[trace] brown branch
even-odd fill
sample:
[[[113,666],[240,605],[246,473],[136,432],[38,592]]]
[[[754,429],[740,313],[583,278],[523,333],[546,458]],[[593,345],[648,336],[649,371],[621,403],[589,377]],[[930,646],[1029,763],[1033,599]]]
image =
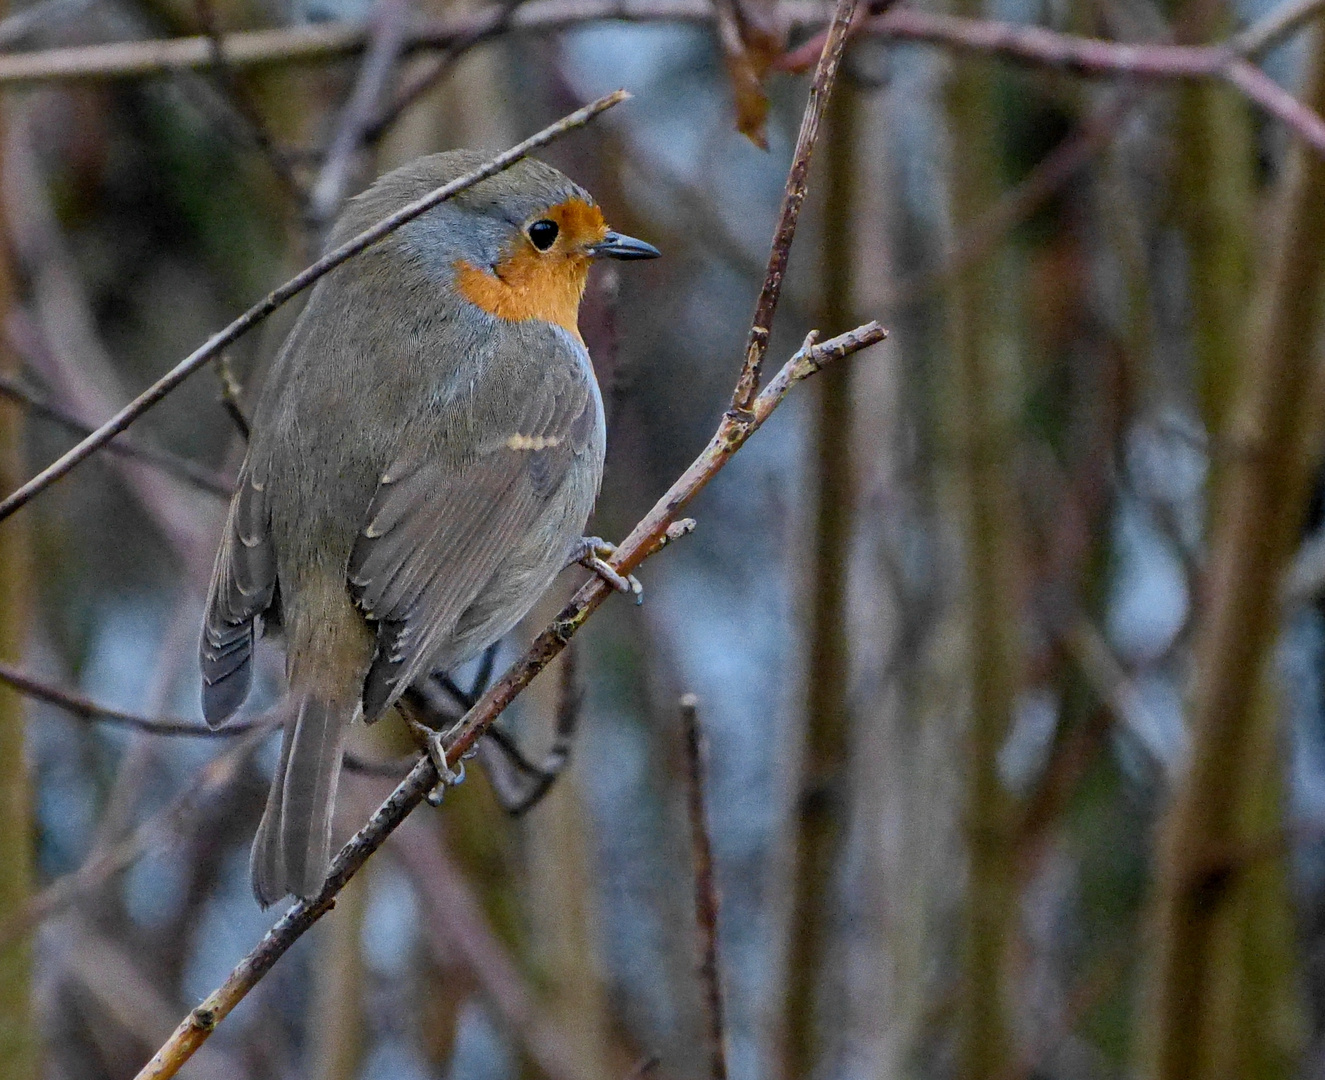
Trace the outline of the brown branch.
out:
[[[930,13],[907,7],[898,7],[860,22],[860,31],[891,40],[926,42],[1044,67],[1057,68],[1085,75],[1113,75],[1145,80],[1222,81],[1234,87],[1264,111],[1278,119],[1321,154],[1325,156],[1325,119],[1277,85],[1243,56],[1233,44],[1193,46],[1160,43],[1122,43],[1061,33],[1035,26]],[[784,59],[781,67],[798,71],[825,35],[820,35]],[[1261,38],[1253,38],[1253,46],[1260,45]]]
[[[410,203],[332,251],[267,296],[211,338],[89,436],[0,503],[0,520],[8,517],[127,428],[135,420],[166,397],[190,375],[221,354],[223,350],[297,294],[314,284],[319,278],[395,230],[444,201],[507,168],[535,150],[571,130],[583,126],[600,113],[630,98],[627,92],[619,89],[572,113],[463,176]]]
[[[211,995],[188,1015],[165,1044],[139,1074],[137,1080],[165,1080],[173,1075],[287,950],[309,928],[334,905],[337,893],[403,820],[439,782],[437,770],[425,755],[360,831],[337,853],[322,889],[311,899],[297,901]],[[676,522],[679,514],[771,414],[793,386],[816,372],[825,364],[883,340],[887,331],[874,322],[818,345],[812,335],[757,398],[748,413],[726,413],[707,447],[620,545],[611,563],[623,575],[689,529]],[[551,626],[537,637],[523,658],[483,695],[446,740],[447,759],[454,762],[468,753],[487,728],[561,650],[613,590],[597,575],[579,589]]]
[[[858,31],[890,40],[928,42],[1091,75],[1113,75],[1155,80],[1218,80],[1230,84],[1325,155],[1325,120],[1298,102],[1246,61],[1306,25],[1325,0],[1303,0],[1289,12],[1272,16],[1219,46],[1189,46],[1155,43],[1131,44],[1062,34],[1039,27],[938,15],[902,7],[860,22]],[[511,14],[503,4],[465,16],[422,25],[405,36],[404,50],[451,49],[448,59],[420,77],[365,134],[371,142],[421,92],[431,86],[459,52],[504,32],[549,32],[596,21],[710,23],[715,15],[707,0],[532,0]],[[215,62],[214,44],[203,36],[64,48],[0,56],[0,85],[72,79],[143,77],[205,67]],[[329,60],[363,51],[369,40],[369,29],[358,23],[335,24],[225,35],[225,58],[232,69],[265,64]],[[784,29],[821,25],[820,8],[810,3],[786,0],[777,10]],[[820,56],[824,34],[782,59],[778,67],[798,71]]]
[[[405,39],[406,50],[453,49],[465,41],[479,42],[507,29],[513,32],[550,32],[588,22],[604,20],[710,22],[712,5],[706,0],[532,0],[508,18],[504,3],[463,15],[412,26]],[[206,67],[215,62],[211,44],[205,36],[188,37],[68,47],[0,56],[0,85],[55,80],[147,77]],[[371,39],[371,28],[362,22],[338,22],[270,30],[230,33],[223,37],[226,59],[232,70],[268,65],[335,60],[363,52]],[[817,26],[822,24],[822,10],[810,2],[791,4],[792,20]]]
[[[832,22],[827,30],[801,123],[765,274],[748,337],[744,364],[732,398],[732,409],[747,411],[759,390],[762,365],[769,343],[771,327],[781,293],[791,246],[805,195],[810,163],[822,118],[831,96],[833,86],[858,5],[858,0],[837,0]]]
[[[705,803],[705,743],[698,719],[698,699],[693,693],[681,697],[680,706],[685,748],[688,811],[694,880],[696,933],[699,957],[699,972],[706,1016],[711,1080],[726,1080],[728,1073],[725,1045],[725,1029],[718,936],[719,899],[714,877],[712,849]]]
[[[154,736],[226,739],[260,729],[271,729],[273,720],[270,714],[228,724],[224,728],[213,729],[203,724],[179,719],[150,718],[100,705],[86,697],[50,684],[4,662],[0,662],[0,682],[31,698],[52,704],[83,720],[122,726]],[[349,771],[397,780],[416,763],[416,756],[385,761],[365,759],[347,751],[344,756],[344,765]]]
[[[6,663],[0,662],[0,682],[8,685],[28,696],[54,705],[84,720],[122,726],[153,735],[212,739],[217,738],[226,739],[270,724],[266,717],[240,721],[215,730],[203,724],[179,719],[154,719],[100,705],[86,697],[50,684]]]

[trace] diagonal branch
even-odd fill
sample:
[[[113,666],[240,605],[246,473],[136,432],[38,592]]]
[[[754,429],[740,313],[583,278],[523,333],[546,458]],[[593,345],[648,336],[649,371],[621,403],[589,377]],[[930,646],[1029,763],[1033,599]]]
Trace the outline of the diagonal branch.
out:
[[[288,301],[334,269],[400,227],[457,194],[506,169],[535,150],[631,97],[625,90],[618,90],[584,106],[463,176],[414,201],[332,251],[277,289],[211,338],[97,430],[0,503],[0,522],[100,449],[181,384],[189,376],[220,355],[222,351]]]
[[[211,995],[192,1011],[139,1074],[137,1080],[165,1080],[173,1076],[293,943],[335,904],[336,895],[403,820],[439,782],[437,770],[425,754],[368,822],[334,858],[326,882],[314,898],[297,901]],[[752,404],[749,412],[725,414],[709,444],[620,545],[612,561],[614,568],[626,574],[690,528],[677,520],[682,511],[779,405],[791,388],[829,363],[883,340],[887,331],[873,321],[819,345],[813,333]],[[526,653],[474,705],[446,740],[447,761],[460,760],[497,717],[565,647],[570,639],[613,590],[596,575],[580,588],[550,627],[537,637]]]

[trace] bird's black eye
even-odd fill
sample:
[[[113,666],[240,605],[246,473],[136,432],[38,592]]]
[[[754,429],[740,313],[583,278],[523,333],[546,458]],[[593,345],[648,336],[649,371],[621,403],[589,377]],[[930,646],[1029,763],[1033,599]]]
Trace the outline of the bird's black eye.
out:
[[[534,246],[541,251],[547,251],[557,239],[559,232],[559,228],[556,222],[546,219],[541,219],[528,226],[527,233]]]

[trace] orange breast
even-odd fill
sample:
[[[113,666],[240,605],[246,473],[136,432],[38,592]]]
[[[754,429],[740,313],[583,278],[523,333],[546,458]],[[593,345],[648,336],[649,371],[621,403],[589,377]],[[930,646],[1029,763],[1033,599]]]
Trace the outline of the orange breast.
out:
[[[559,236],[554,246],[544,253],[537,250],[524,234],[491,272],[462,259],[455,262],[455,284],[462,297],[491,314],[509,321],[540,320],[558,325],[578,337],[578,312],[592,258],[584,250],[607,234],[606,225],[599,209],[576,198],[549,208],[546,217],[559,223]]]

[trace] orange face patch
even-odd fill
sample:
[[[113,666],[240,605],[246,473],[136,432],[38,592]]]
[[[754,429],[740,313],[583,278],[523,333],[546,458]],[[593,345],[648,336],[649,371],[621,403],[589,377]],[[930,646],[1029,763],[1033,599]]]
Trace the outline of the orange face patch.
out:
[[[523,231],[492,272],[460,259],[455,263],[455,285],[462,296],[490,314],[511,321],[539,320],[559,325],[578,337],[578,311],[592,257],[586,249],[606,236],[607,227],[600,209],[576,198],[550,207],[541,217],[558,224],[557,240],[545,251],[538,250]]]

